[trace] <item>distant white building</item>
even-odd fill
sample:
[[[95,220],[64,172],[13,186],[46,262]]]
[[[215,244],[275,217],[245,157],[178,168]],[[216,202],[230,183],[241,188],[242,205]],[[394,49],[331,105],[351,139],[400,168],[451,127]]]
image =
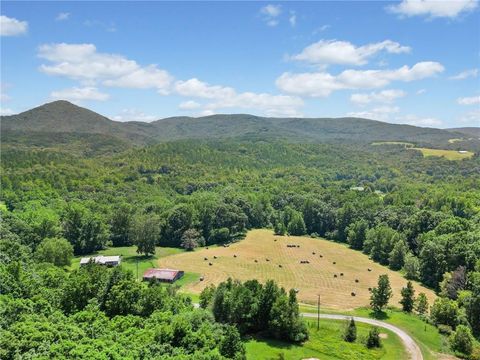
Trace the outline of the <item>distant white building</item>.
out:
[[[98,255],[100,256],[92,257],[85,257],[80,260],[80,266],[82,266],[86,265],[91,262],[102,265],[111,266],[116,266],[120,265],[121,261],[121,257],[119,256],[108,256]]]
[[[465,150],[464,150],[459,150],[458,153],[463,154],[465,154],[469,152]]]

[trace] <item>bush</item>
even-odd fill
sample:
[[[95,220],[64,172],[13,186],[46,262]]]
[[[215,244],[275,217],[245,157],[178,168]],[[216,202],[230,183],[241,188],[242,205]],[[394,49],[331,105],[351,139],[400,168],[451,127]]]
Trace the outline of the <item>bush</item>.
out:
[[[369,333],[366,340],[366,344],[367,348],[371,349],[372,348],[377,348],[381,347],[381,343],[379,334],[379,330],[378,327],[373,327],[369,332]]]
[[[454,333],[450,336],[450,345],[453,350],[461,354],[468,355],[472,354],[474,340],[470,330],[467,326],[459,325]]]
[[[345,329],[345,331],[343,335],[343,339],[348,342],[355,342],[355,341],[357,337],[357,331],[355,322],[353,318],[352,317],[348,325]]]
[[[451,326],[447,325],[439,324],[438,327],[439,332],[444,335],[450,335],[453,331]]]
[[[62,238],[46,238],[41,242],[36,251],[35,256],[38,261],[51,263],[57,266],[69,266],[71,263],[71,259],[73,256],[73,247],[66,239]]]

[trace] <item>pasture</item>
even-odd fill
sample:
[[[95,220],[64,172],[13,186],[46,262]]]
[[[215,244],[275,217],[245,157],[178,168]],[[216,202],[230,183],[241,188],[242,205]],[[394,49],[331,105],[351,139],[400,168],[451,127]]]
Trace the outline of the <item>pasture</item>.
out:
[[[356,343],[350,343],[343,341],[342,336],[346,323],[345,321],[324,320],[320,322],[320,328],[318,332],[316,326],[316,321],[312,320],[307,320],[307,324],[309,328],[310,339],[303,344],[298,345],[272,340],[267,340],[259,338],[254,338],[246,342],[247,358],[252,360],[261,359],[279,359],[283,353],[284,359],[302,359],[307,358],[332,359],[357,359],[368,360],[372,359],[393,360],[398,360],[407,359],[408,357],[400,340],[395,334],[387,330],[381,329],[382,339],[382,347],[378,349],[367,349],[362,342],[363,338],[366,337],[371,326],[366,324],[356,323],[358,337]]]
[[[184,291],[199,294],[208,284],[217,284],[229,277],[242,280],[257,279],[263,282],[271,278],[287,289],[293,288],[298,289],[298,297],[301,302],[315,304],[319,293],[321,297],[321,305],[328,308],[346,310],[368,305],[370,294],[368,289],[376,286],[379,275],[388,273],[394,294],[391,304],[397,306],[400,299],[400,290],[407,282],[402,275],[372,261],[363,253],[349,249],[346,245],[325,240],[306,237],[284,236],[275,236],[271,230],[251,230],[245,239],[228,247],[202,248],[192,252],[185,252],[160,258],[158,262],[159,267],[179,268],[187,272],[198,273],[204,277],[204,281],[196,280],[184,285]],[[435,296],[434,292],[414,283],[417,293],[424,292],[432,303]],[[286,245],[298,245],[294,247]]]
[[[464,153],[459,153],[458,151],[454,150],[431,149],[429,148],[412,148],[412,149],[421,151],[424,157],[436,156],[437,157],[443,157],[448,160],[460,160],[472,157],[474,153],[468,151]]]

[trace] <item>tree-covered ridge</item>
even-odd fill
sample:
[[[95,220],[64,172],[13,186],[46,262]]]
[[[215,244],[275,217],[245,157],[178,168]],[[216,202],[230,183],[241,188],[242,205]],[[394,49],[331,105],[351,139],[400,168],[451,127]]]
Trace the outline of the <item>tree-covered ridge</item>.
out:
[[[52,142],[41,134],[48,133],[61,137],[67,136],[72,137],[89,134],[105,135],[130,144],[144,145],[148,143],[187,139],[223,139],[230,138],[283,140],[300,143],[370,143],[376,141],[403,141],[414,142],[421,146],[447,147],[453,149],[467,148],[473,150],[480,150],[480,142],[477,137],[459,144],[449,143],[449,139],[466,137],[460,132],[387,123],[365,119],[353,118],[276,118],[262,117],[245,114],[220,114],[196,118],[186,117],[175,117],[158,120],[151,123],[133,122],[117,122],[84,108],[72,104],[66,101],[55,101],[13,116],[1,116],[1,130],[5,140],[16,142],[18,137],[44,145]]]

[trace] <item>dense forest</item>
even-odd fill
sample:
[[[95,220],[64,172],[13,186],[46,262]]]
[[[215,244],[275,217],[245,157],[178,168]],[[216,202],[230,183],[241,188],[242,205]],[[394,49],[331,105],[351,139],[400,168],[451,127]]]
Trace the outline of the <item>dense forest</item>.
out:
[[[240,241],[249,228],[272,228],[278,234],[307,235],[349,244],[352,249],[366,253],[375,261],[404,273],[407,279],[418,280],[440,294],[429,319],[448,334],[459,327],[480,340],[480,156],[455,162],[435,157],[424,158],[421,153],[398,145],[372,146],[368,143],[301,143],[271,138],[192,139],[153,144],[139,147],[105,135],[65,134],[58,136],[58,142],[39,134],[34,143],[10,132],[2,146],[0,272],[0,295],[2,318],[0,328],[0,358],[40,358],[52,352],[61,358],[82,354],[90,358],[193,358],[241,358],[245,355],[240,336],[263,330],[271,337],[300,342],[308,336],[300,321],[295,296],[273,284],[227,282],[218,288],[213,312],[194,310],[190,299],[170,288],[141,285],[134,280],[133,275],[120,269],[105,269],[93,266],[73,271],[64,270],[73,255],[91,254],[108,246],[137,245],[139,253],[152,254],[157,246],[182,247],[188,250],[201,246]],[[267,328],[239,319],[233,321],[228,312],[236,312],[220,301],[220,294],[226,298],[246,288],[261,298],[264,291],[277,294],[278,303],[271,311],[289,310],[292,322],[275,326],[275,320],[262,322]],[[261,314],[266,320],[273,314]]]

